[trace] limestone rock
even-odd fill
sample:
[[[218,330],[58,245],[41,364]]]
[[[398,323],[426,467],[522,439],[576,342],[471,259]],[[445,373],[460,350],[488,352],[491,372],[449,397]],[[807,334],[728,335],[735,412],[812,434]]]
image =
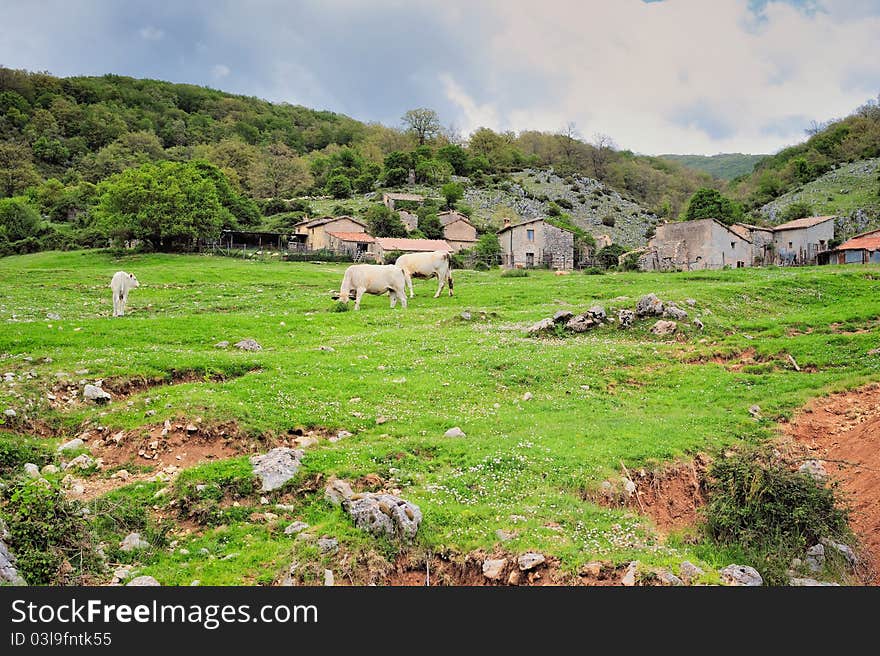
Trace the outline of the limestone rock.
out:
[[[677,323],[674,321],[658,320],[650,330],[651,333],[660,336],[673,335],[677,330]]]
[[[361,495],[356,495],[343,501],[342,507],[351,517],[356,527],[375,535],[409,541],[415,537],[422,519],[422,513],[418,506],[397,496],[384,493],[372,493]]]
[[[518,557],[517,563],[521,571],[529,571],[545,563],[545,557],[543,554],[535,552],[528,552]]]
[[[86,384],[83,391],[83,397],[84,399],[93,401],[98,404],[109,402],[112,398],[110,394],[98,386],[90,384]]]
[[[247,351],[258,351],[262,350],[261,345],[253,339],[248,338],[240,341],[234,344],[236,348]]]
[[[749,586],[751,587],[763,585],[763,580],[760,574],[753,567],[731,564],[720,571],[721,580],[727,585],[736,586]]]
[[[249,457],[253,468],[253,474],[261,479],[262,483],[261,492],[268,492],[278,489],[295,477],[299,469],[303,452],[285,447],[280,447],[270,450],[267,454]]]
[[[483,563],[482,570],[483,576],[490,580],[499,580],[502,576],[507,562],[506,559],[486,559]]]

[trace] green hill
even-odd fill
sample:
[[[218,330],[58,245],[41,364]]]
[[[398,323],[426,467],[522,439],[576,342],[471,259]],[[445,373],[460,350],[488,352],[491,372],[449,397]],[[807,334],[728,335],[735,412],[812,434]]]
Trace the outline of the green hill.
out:
[[[736,153],[723,153],[710,156],[700,155],[686,155],[666,154],[658,156],[666,160],[676,162],[690,169],[707,173],[716,178],[729,181],[743,175],[749,174],[753,171],[755,164],[766,156]]]

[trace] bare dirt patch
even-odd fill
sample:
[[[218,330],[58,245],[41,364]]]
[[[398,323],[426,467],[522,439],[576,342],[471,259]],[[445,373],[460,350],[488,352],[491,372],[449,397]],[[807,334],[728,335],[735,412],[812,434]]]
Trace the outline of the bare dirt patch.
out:
[[[871,565],[871,584],[880,585],[880,384],[872,384],[860,389],[815,399],[806,405],[793,421],[782,426],[783,435],[795,440],[806,448],[812,457],[825,461],[825,467],[831,477],[840,482],[845,498],[852,510],[850,522]]]

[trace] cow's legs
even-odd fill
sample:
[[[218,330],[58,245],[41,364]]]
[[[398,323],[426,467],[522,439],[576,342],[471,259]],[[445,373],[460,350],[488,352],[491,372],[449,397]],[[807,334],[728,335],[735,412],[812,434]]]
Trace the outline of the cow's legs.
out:
[[[363,295],[366,291],[366,287],[358,287],[356,291],[356,296],[354,309],[359,311],[361,299]]]

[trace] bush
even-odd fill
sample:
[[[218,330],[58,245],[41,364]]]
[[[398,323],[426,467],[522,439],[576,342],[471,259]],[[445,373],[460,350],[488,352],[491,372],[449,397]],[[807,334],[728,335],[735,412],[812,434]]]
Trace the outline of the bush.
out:
[[[850,536],[847,521],[847,511],[836,504],[834,488],[825,487],[808,475],[795,471],[775,457],[769,447],[751,449],[717,460],[709,471],[708,494],[709,502],[706,509],[706,531],[714,541],[742,549],[759,568],[771,584],[788,582],[785,573],[792,558],[824,537],[846,541]]]
[[[529,275],[528,271],[525,269],[507,269],[502,272],[500,277],[505,278],[523,278]]]

